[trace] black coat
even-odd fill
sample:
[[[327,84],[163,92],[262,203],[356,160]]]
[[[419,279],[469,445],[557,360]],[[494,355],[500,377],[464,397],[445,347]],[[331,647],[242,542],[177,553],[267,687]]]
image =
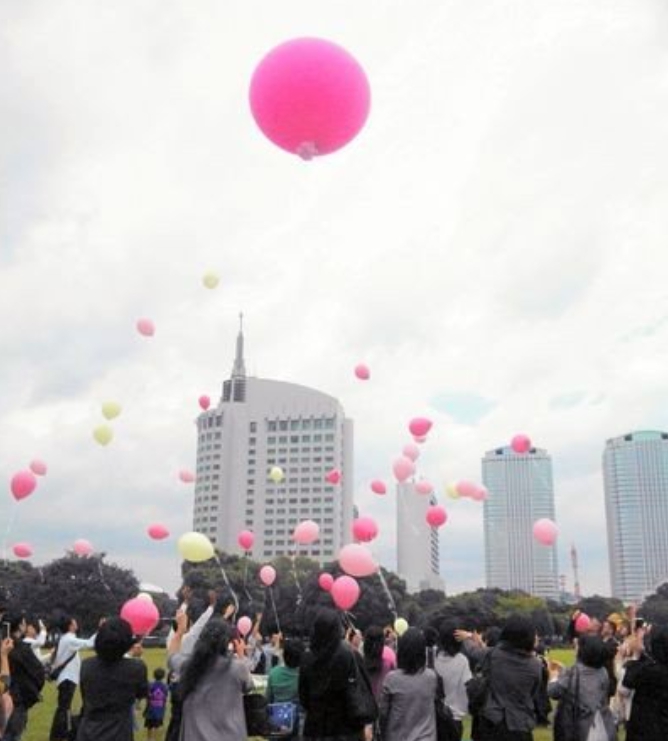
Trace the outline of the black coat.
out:
[[[45,670],[41,663],[34,653],[30,645],[22,641],[18,641],[8,655],[11,677],[10,692],[14,705],[30,708],[41,699],[41,691],[45,682]]]
[[[630,661],[626,666],[623,681],[624,686],[635,691],[632,702],[631,713],[627,726],[627,741],[666,741],[668,737],[668,666],[644,658],[636,661]]]

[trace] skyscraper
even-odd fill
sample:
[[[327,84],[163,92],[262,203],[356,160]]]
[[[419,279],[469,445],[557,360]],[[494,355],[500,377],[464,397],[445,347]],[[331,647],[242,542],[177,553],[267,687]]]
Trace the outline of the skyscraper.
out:
[[[613,596],[626,601],[640,601],[643,596],[668,579],[668,433],[656,431],[638,431],[607,440],[603,456],[604,482],[609,556]]]
[[[554,497],[551,459],[544,450],[533,448],[525,454],[517,454],[508,446],[486,452],[482,462],[483,481],[490,493],[484,505],[485,561],[487,587],[509,590],[521,590],[534,595],[556,599],[558,595],[557,547],[540,545],[533,537],[533,524],[540,518],[555,519]]]
[[[292,383],[248,377],[245,370],[243,330],[240,326],[231,378],[224,382],[222,396],[217,405],[198,416],[197,476],[194,507],[194,529],[207,535],[218,548],[227,552],[238,552],[237,535],[244,529],[252,530],[255,536],[252,556],[261,560],[296,551],[291,536],[295,526],[304,519],[312,519],[320,525],[320,539],[311,546],[299,546],[297,552],[320,561],[333,560],[341,546],[351,540],[353,464],[353,424],[335,398],[321,392]],[[276,484],[267,475],[273,466],[281,467],[286,477]],[[341,471],[341,482],[335,485],[326,481],[326,474],[333,469]]]
[[[397,487],[397,572],[406,582],[408,590],[412,592],[428,589],[444,590],[445,586],[440,571],[439,536],[438,529],[430,527],[426,521],[426,513],[430,504],[436,504],[435,497],[417,494],[413,483],[399,483]]]

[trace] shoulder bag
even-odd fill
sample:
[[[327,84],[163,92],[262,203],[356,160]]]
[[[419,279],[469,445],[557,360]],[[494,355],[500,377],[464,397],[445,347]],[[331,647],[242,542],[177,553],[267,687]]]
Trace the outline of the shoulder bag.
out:
[[[451,709],[446,703],[446,699],[442,677],[435,671],[437,682],[436,693],[434,701],[437,737],[437,741],[459,741],[460,736],[459,731]]]

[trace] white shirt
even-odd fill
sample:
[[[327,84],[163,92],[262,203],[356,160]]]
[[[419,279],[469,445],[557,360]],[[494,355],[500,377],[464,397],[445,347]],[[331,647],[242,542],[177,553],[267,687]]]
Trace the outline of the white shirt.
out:
[[[78,638],[73,632],[69,632],[62,635],[58,644],[58,648],[53,666],[56,668],[65,662],[74,654],[74,658],[67,664],[61,672],[57,681],[57,686],[64,681],[68,680],[78,685],[80,678],[81,661],[79,651],[83,649],[94,648],[95,635],[88,639],[84,639]]]
[[[23,642],[31,646],[33,652],[40,662],[44,664],[49,660],[51,654],[42,654],[39,648],[43,647],[46,641],[47,633],[45,629],[40,631],[39,635],[34,638],[28,637],[24,637]]]

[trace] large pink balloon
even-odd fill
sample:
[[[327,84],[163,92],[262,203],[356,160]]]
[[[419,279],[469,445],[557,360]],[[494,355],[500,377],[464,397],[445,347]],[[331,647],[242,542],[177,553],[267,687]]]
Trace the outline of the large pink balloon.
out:
[[[355,376],[360,380],[369,380],[370,376],[370,371],[368,367],[364,364],[358,364],[354,370]]]
[[[397,660],[395,651],[389,646],[383,646],[382,656],[383,660],[393,669],[396,668],[396,664]]]
[[[244,637],[251,631],[252,627],[252,623],[251,619],[247,616],[241,616],[237,622],[237,628],[240,634]]]
[[[93,553],[94,549],[92,544],[87,540],[83,539],[79,539],[74,542],[73,547],[75,554],[82,556],[87,556]]]
[[[522,434],[518,434],[513,437],[511,441],[511,448],[515,453],[522,454],[528,453],[532,446],[530,438],[526,435]]]
[[[423,417],[418,417],[412,419],[409,423],[409,430],[414,437],[423,437],[428,434],[433,424],[431,420]]]
[[[158,623],[160,618],[159,611],[155,604],[151,601],[135,597],[127,601],[122,607],[120,613],[120,617],[127,621],[130,625],[134,634],[139,636],[149,634]]]
[[[143,336],[150,337],[155,334],[155,326],[152,320],[145,318],[140,318],[136,324],[137,331]]]
[[[471,499],[475,501],[484,501],[488,499],[489,493],[486,487],[482,486],[477,486],[475,490],[471,495]]]
[[[30,558],[33,554],[33,550],[31,545],[24,542],[14,544],[12,549],[14,554],[17,558]]]
[[[326,572],[320,574],[318,581],[320,587],[325,591],[330,592],[334,583],[334,579],[332,575]]]
[[[179,479],[184,483],[193,483],[196,479],[195,474],[188,470],[181,470],[179,473]]]
[[[370,485],[372,492],[379,495],[383,495],[386,494],[386,486],[384,482],[380,480],[373,480]]]
[[[364,542],[370,542],[376,538],[378,534],[378,526],[374,520],[370,517],[359,517],[352,522],[352,530],[353,536],[357,541]]]
[[[10,484],[10,490],[16,501],[19,501],[29,496],[35,489],[37,485],[37,480],[34,474],[31,470],[23,470],[16,473],[12,478]]]
[[[580,613],[575,621],[575,630],[579,633],[583,633],[589,630],[591,624],[591,620],[589,616],[584,613]]]
[[[293,533],[293,540],[300,545],[308,545],[313,543],[318,540],[320,532],[319,524],[311,520],[306,520],[297,525]]]
[[[368,548],[359,544],[353,543],[345,546],[340,550],[338,559],[341,569],[351,576],[360,577],[370,576],[378,571],[378,566]]]
[[[266,586],[271,586],[274,582],[276,578],[276,572],[273,566],[269,565],[264,565],[260,570],[259,575],[261,582]]]
[[[420,451],[416,444],[410,443],[403,447],[402,452],[402,456],[406,457],[415,462],[420,456]]]
[[[459,481],[455,484],[455,488],[458,494],[462,497],[468,497],[473,498],[477,493],[479,486],[473,482],[467,480],[463,480]]]
[[[446,510],[441,505],[433,505],[428,508],[426,515],[427,522],[431,527],[436,528],[440,527],[446,523],[448,518]]]
[[[415,483],[415,487],[416,493],[423,495],[428,495],[432,494],[434,490],[434,486],[428,481],[423,479]]]
[[[147,529],[148,534],[151,539],[157,540],[161,540],[165,539],[169,537],[170,533],[166,526],[159,523],[155,523],[150,525]]]
[[[201,395],[203,396],[200,396],[198,401],[201,408],[205,411],[209,409],[211,401],[210,402],[210,397],[206,395]]]
[[[47,466],[45,462],[37,459],[34,459],[29,465],[30,470],[37,476],[45,476],[47,473]]]
[[[551,546],[556,542],[558,534],[558,529],[555,523],[551,520],[547,518],[543,518],[536,521],[533,526],[533,534],[535,539],[541,544],[547,546]]]
[[[254,533],[248,530],[244,530],[238,534],[238,543],[240,547],[244,550],[248,551],[252,549],[254,542]]]
[[[335,604],[339,609],[348,610],[352,608],[358,600],[360,595],[360,589],[359,585],[355,579],[347,575],[343,575],[334,580],[331,590],[332,597]]]
[[[415,473],[415,464],[411,459],[402,456],[393,462],[393,473],[398,482],[404,482]]]
[[[340,482],[342,477],[341,472],[337,469],[332,469],[327,473],[325,477],[327,482],[335,485]]]
[[[334,152],[354,138],[364,125],[370,109],[370,89],[365,73],[357,61],[345,50],[332,42],[315,38],[299,38],[281,44],[266,55],[257,67],[252,77],[249,94],[252,114],[261,131],[276,145],[305,159]]]

